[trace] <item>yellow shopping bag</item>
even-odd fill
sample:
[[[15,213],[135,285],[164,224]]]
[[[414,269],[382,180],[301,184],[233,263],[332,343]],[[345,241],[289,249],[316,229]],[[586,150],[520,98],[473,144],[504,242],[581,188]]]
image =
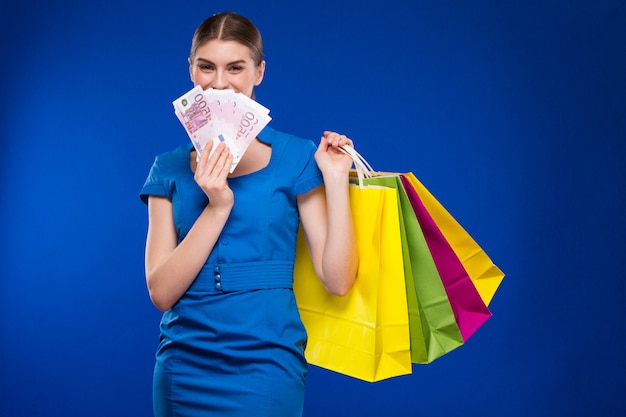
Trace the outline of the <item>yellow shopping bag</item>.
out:
[[[308,334],[308,341],[305,353],[308,363],[370,382],[412,373],[408,315],[397,197],[397,190],[392,188],[350,185],[350,200],[360,262],[355,284],[349,294],[343,297],[333,296],[326,291],[315,274],[302,232],[298,237],[295,267],[294,289],[301,317]]]
[[[434,221],[458,257],[481,297],[485,305],[489,305],[497,289],[504,278],[504,274],[493,262],[468,233],[412,173],[405,173],[405,177],[411,184]]]

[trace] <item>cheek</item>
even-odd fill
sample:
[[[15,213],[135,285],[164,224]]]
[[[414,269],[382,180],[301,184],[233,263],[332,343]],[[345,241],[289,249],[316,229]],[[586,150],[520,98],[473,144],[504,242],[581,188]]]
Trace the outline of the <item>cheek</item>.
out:
[[[191,75],[192,82],[197,86],[198,85],[202,86],[204,90],[205,89],[207,88],[211,81],[210,77],[206,74],[202,72],[198,71],[194,71]]]
[[[248,96],[250,96],[253,90],[254,86],[254,84],[250,82],[251,81],[247,78],[241,78],[236,80],[232,80],[231,84],[235,89],[236,90]]]

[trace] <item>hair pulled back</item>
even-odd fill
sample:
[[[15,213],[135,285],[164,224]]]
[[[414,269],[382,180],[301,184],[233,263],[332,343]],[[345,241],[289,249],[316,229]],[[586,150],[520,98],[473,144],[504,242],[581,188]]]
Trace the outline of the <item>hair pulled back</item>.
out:
[[[234,12],[221,12],[210,17],[200,24],[196,30],[192,39],[190,58],[193,61],[198,48],[210,40],[235,41],[246,46],[250,49],[252,59],[257,66],[260,65],[263,59],[263,48],[261,35],[259,30],[249,19]]]

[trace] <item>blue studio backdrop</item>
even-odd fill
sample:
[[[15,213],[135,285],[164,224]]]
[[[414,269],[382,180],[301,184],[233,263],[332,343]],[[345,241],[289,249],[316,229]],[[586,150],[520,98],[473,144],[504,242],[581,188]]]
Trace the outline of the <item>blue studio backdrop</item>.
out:
[[[304,416],[613,416],[626,414],[624,335],[626,277],[623,271],[626,140],[626,3],[621,0],[577,1],[553,0],[501,1],[423,0],[209,1],[160,2],[136,1],[4,1],[0,5],[1,56],[0,167],[2,180],[0,278],[0,417],[151,416],[151,383],[160,314],[150,303],[144,282],[143,256],[148,213],[137,196],[155,156],[188,140],[171,107],[171,101],[191,88],[186,60],[193,30],[204,18],[218,11],[233,10],[250,17],[263,32],[267,63],[266,79],[257,90],[257,99],[271,110],[272,127],[317,141],[325,128],[347,133],[376,170],[413,172],[459,221],[507,275],[490,306],[494,315],[464,346],[428,365],[414,365],[414,374],[371,384],[311,366]]]

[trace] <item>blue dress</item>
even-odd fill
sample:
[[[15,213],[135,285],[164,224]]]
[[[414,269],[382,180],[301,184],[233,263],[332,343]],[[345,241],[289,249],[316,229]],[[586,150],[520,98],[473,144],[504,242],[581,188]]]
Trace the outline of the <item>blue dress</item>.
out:
[[[235,201],[229,218],[205,265],[188,290],[174,306],[163,314],[153,382],[155,416],[271,416],[276,417],[301,416],[304,398],[304,387],[307,365],[304,355],[306,333],[299,316],[292,288],[296,238],[299,222],[295,197],[323,184],[323,179],[314,159],[316,147],[313,142],[282,133],[267,127],[259,134],[259,140],[270,145],[272,149],[270,161],[265,168],[247,175],[228,179]],[[183,240],[209,200],[195,182],[189,164],[189,156],[193,146],[189,143],[156,158],[140,195],[145,203],[150,195],[165,196],[172,201],[174,221],[179,241]]]

